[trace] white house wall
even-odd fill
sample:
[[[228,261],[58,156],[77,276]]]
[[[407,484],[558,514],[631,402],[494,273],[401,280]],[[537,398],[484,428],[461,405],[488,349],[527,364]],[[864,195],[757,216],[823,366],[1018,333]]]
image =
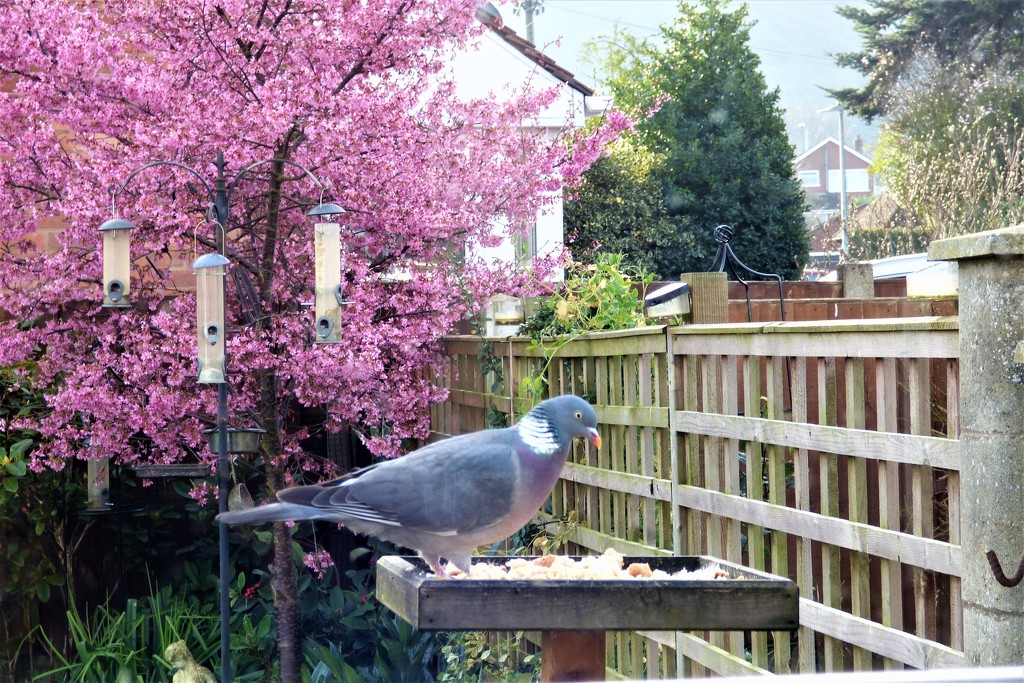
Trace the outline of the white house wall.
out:
[[[507,103],[523,92],[538,92],[557,86],[560,90],[559,97],[535,119],[522,122],[524,127],[541,128],[550,136],[559,135],[568,122],[577,127],[582,126],[588,113],[583,93],[561,81],[532,61],[493,31],[488,31],[467,51],[453,61],[452,70],[457,84],[456,91],[461,98],[472,99],[488,98]],[[531,257],[561,252],[564,246],[563,203],[561,192],[550,193],[538,212],[535,225],[530,232]],[[476,256],[499,263],[514,263],[517,259],[516,246],[507,238],[497,247],[477,247],[472,251]],[[505,225],[500,224],[494,229],[503,233]]]

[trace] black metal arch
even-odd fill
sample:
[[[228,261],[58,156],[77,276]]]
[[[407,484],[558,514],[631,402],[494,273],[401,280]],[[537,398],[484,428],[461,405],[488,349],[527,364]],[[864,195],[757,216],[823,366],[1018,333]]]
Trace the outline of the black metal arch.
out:
[[[714,230],[714,237],[719,246],[710,272],[724,272],[728,270],[736,280],[744,286],[746,294],[746,301],[748,316],[748,322],[752,322],[752,315],[748,280],[740,275],[740,269],[748,276],[774,280],[778,283],[781,318],[785,322],[784,290],[782,277],[776,273],[762,273],[751,268],[741,261],[730,245],[733,235],[733,230],[729,225],[718,225]]]

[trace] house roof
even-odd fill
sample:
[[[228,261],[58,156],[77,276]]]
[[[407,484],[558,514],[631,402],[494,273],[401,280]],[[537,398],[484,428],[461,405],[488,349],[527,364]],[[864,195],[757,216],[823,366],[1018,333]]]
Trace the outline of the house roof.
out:
[[[832,136],[828,136],[817,144],[796,157],[793,164],[798,164],[802,161],[807,158],[826,145],[832,144],[838,147],[839,143],[838,139]],[[844,145],[846,152],[854,156],[868,164],[871,164],[871,159],[855,149],[847,145]]]
[[[513,30],[505,26],[499,12],[489,1],[476,10],[476,19],[489,28],[507,43],[530,60],[559,80],[586,96],[594,95],[594,90],[576,79],[573,73],[560,66],[552,59],[539,50],[533,43],[520,36]]]

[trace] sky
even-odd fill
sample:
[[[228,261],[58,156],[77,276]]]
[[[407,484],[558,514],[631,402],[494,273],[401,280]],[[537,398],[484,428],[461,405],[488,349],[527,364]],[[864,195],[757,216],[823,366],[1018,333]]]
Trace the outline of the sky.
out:
[[[836,14],[835,9],[839,4],[868,8],[867,0],[747,0],[748,16],[755,23],[751,30],[750,46],[761,59],[763,73],[769,88],[778,87],[788,131],[797,153],[818,142],[828,135],[838,137],[838,117],[836,113],[820,113],[833,102],[821,87],[848,87],[863,84],[863,77],[850,70],[837,67],[829,53],[856,51],[862,46],[852,23]],[[600,77],[588,55],[585,43],[612,36],[617,26],[639,37],[657,37],[659,26],[673,21],[677,15],[678,0],[545,0],[542,12],[534,17],[534,43],[560,65],[574,73],[579,80],[600,90]],[[847,115],[845,122],[847,145],[859,134],[869,150],[877,135],[877,129]],[[494,1],[506,25],[526,37],[525,16],[514,14],[512,0]],[[729,8],[739,7],[740,2],[730,2]]]

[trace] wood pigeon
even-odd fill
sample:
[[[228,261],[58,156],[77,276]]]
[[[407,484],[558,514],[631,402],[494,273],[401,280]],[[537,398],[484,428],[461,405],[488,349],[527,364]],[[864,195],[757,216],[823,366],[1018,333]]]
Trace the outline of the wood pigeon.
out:
[[[278,491],[277,502],[250,509],[219,514],[218,521],[228,524],[249,524],[288,520],[323,520],[341,523],[356,532],[371,535],[417,551],[439,577],[448,577],[440,562],[442,557],[467,574],[470,568],[470,555],[475,548],[506,538],[525,525],[545,502],[558,479],[575,437],[587,439],[601,448],[595,409],[581,397],[566,395],[541,402],[512,427],[479,431],[435,442],[398,459],[380,462],[332,481]]]

